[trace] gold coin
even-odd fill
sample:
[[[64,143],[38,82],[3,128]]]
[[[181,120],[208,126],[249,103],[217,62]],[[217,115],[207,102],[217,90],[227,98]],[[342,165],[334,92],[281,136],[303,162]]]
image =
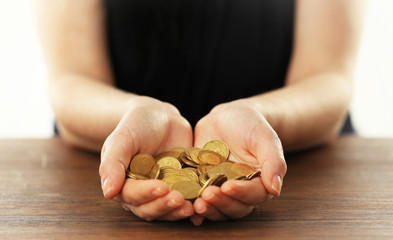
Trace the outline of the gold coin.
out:
[[[178,152],[179,156],[185,151],[185,148],[181,147],[176,147],[170,150],[170,151],[174,152]]]
[[[220,187],[226,180],[227,182],[227,177],[224,175],[218,175],[214,178],[213,179],[211,185],[217,186]]]
[[[168,151],[160,153],[154,156],[155,160],[158,161],[162,158],[165,157],[171,157],[178,158],[180,155],[180,153],[170,150],[172,151]]]
[[[207,174],[205,173],[201,174],[200,174],[198,178],[199,178],[199,183],[202,187],[204,185],[209,178]]]
[[[162,179],[166,177],[167,176],[169,176],[173,171],[177,171],[175,169],[168,167],[164,167],[160,168],[160,173],[158,179]]]
[[[223,182],[224,182],[228,179],[227,178],[225,175],[221,174],[217,175],[215,175],[215,176],[208,179],[204,184],[200,190],[198,194],[198,198],[201,195],[204,190],[205,189],[209,186],[213,185],[217,186],[221,186]]]
[[[138,174],[130,172],[131,171],[127,171],[126,173],[126,177],[129,178],[136,180],[145,180],[149,179],[149,178],[143,175]]]
[[[201,150],[198,155],[199,160],[204,164],[209,165],[217,165],[226,160],[219,154],[218,153],[211,150]]]
[[[197,170],[197,171],[199,175],[203,174],[207,174],[209,169],[216,166],[212,165],[198,165]]]
[[[160,168],[158,164],[155,164],[149,174],[149,178],[152,179],[158,179],[158,178],[160,174]]]
[[[246,176],[247,179],[250,180],[261,175],[261,171],[255,171]]]
[[[187,147],[185,151],[186,155],[186,156],[188,160],[192,161],[198,165],[203,163],[199,162],[198,155],[201,150],[201,149],[193,147],[189,147],[188,149]]]
[[[238,176],[232,179],[235,180],[248,180],[246,176],[240,175]]]
[[[179,161],[180,161],[185,164],[192,167],[198,167],[198,163],[197,165],[196,163],[192,161],[187,158],[185,152],[179,157]]]
[[[246,176],[254,172],[256,170],[249,165],[244,163],[234,163],[231,167],[230,169],[235,173],[239,175]]]
[[[175,172],[175,174],[184,176],[188,176],[187,177],[190,181],[197,182],[198,182],[198,177],[197,173],[196,173],[192,170],[186,168],[184,169],[180,169]]]
[[[229,153],[229,149],[228,145],[224,142],[220,140],[214,140],[207,142],[202,148],[202,150],[210,150],[215,152],[219,154],[226,160],[228,159]]]
[[[135,174],[139,174],[141,175],[148,176],[151,170],[156,163],[155,159],[150,155],[141,153],[134,156],[132,159],[129,167],[131,172]]]
[[[238,175],[232,171],[231,170],[231,166],[234,164],[230,162],[224,162],[208,170],[208,174],[209,178],[215,177],[217,175],[224,175],[228,178],[226,179],[233,179],[239,176]]]
[[[186,167],[182,169],[187,169],[191,171],[192,171],[198,175],[199,175],[199,174],[197,170],[197,168],[193,167]]]
[[[175,169],[181,169],[181,164],[178,159],[173,157],[167,156],[166,157],[162,157],[157,163],[160,167],[160,168],[165,167],[169,167]]]
[[[170,175],[172,176],[168,176],[162,179],[163,182],[167,184],[170,190],[172,190],[174,184],[181,181],[191,182],[188,176],[180,175]]]
[[[176,190],[179,191],[183,195],[185,199],[190,200],[196,199],[198,197],[201,187],[198,183],[185,181],[180,181],[172,185],[172,190]]]

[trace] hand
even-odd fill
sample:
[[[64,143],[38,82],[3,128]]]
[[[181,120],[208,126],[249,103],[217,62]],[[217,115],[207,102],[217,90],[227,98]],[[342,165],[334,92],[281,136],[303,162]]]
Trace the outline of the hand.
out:
[[[279,196],[281,190],[283,177],[286,173],[286,164],[281,143],[277,135],[259,109],[255,103],[250,99],[244,99],[222,104],[217,106],[207,115],[198,122],[195,129],[195,146],[202,147],[205,142],[214,139],[220,139],[227,143],[231,152],[229,159],[238,162],[243,162],[249,164],[262,172],[261,176],[250,181],[229,180],[220,187],[212,186],[205,189],[201,196],[194,203],[194,209],[196,214],[190,218],[193,223],[197,225],[201,224],[204,218],[212,220],[220,220],[241,218],[249,214],[255,207],[273,196]]]
[[[170,104],[162,102],[152,98],[138,96],[131,100],[129,109],[125,114],[115,129],[106,140],[103,146],[101,154],[101,164],[99,170],[104,196],[109,199],[113,198],[121,204],[124,209],[131,211],[136,215],[146,220],[176,220],[188,217],[194,214],[192,203],[185,200],[181,193],[177,191],[169,191],[168,187],[164,182],[157,180],[141,180],[125,179],[125,173],[131,159],[135,155],[139,153],[148,153],[153,155],[157,153],[165,151],[175,147],[187,147],[192,145],[193,138],[191,126],[180,114],[178,110]]]

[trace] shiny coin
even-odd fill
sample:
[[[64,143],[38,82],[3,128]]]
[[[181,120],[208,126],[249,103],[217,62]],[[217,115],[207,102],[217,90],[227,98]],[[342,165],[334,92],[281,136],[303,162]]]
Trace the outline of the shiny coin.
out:
[[[135,174],[139,174],[141,175],[148,176],[151,170],[156,163],[155,159],[150,155],[141,153],[134,156],[132,159],[129,167],[131,172]]]
[[[149,178],[143,175],[135,173],[129,172],[131,171],[127,171],[126,173],[126,177],[129,178],[136,180],[145,180],[149,179]]]
[[[229,155],[229,149],[228,145],[224,142],[220,140],[213,140],[208,142],[201,148],[204,150],[210,150],[215,152],[221,155],[224,159],[225,160],[227,160]]]
[[[201,195],[204,190],[205,189],[209,186],[213,185],[216,186],[221,186],[227,179],[227,177],[225,175],[221,174],[217,175],[215,175],[215,176],[208,179],[205,183],[200,190],[198,194],[198,198]]]
[[[160,174],[160,168],[158,164],[155,164],[151,170],[149,174],[149,178],[152,179],[158,179],[158,178]]]
[[[165,157],[172,157],[177,159],[181,154],[181,151],[180,153],[177,151],[170,150],[170,151],[163,152],[158,154],[154,156],[155,160],[158,161],[162,158]]]
[[[201,150],[198,155],[200,162],[206,165],[217,165],[226,160],[219,154],[218,153],[211,150]]]
[[[199,184],[202,186],[204,186],[206,182],[209,178],[207,174],[205,173],[201,174],[200,174],[198,178],[199,178]]]
[[[254,172],[256,170],[249,165],[244,163],[235,163],[231,166],[230,170],[237,174],[238,175],[246,176]]]
[[[246,176],[247,179],[250,180],[261,175],[261,171],[255,171]]]
[[[179,157],[179,161],[180,161],[184,164],[188,166],[195,167],[195,168],[198,167],[198,163],[197,165],[194,161],[188,159],[185,153],[184,153]]]
[[[167,184],[170,190],[174,189],[173,188],[173,185],[178,182],[182,181],[187,182],[192,182],[194,181],[190,181],[189,177],[185,175],[171,175],[162,179],[163,182]]]
[[[214,168],[212,167],[216,167],[213,165],[198,165],[197,170],[197,171],[199,175],[202,174],[207,174],[209,169]]]
[[[212,168],[211,167],[208,171],[208,175],[210,179],[211,178],[217,175],[224,175],[228,178],[226,179],[233,179],[239,176],[240,175],[235,173],[231,170],[231,166],[234,164],[230,162],[224,162]]]
[[[182,181],[176,182],[178,183],[173,184],[172,189],[175,190],[179,191],[183,195],[185,199],[189,200],[193,200],[197,198],[199,194],[201,187],[198,183],[192,182]]]
[[[188,160],[192,161],[198,165],[202,164],[204,164],[199,161],[198,155],[201,150],[201,149],[193,147],[189,147],[191,148],[186,148],[186,155]]]
[[[173,157],[167,156],[166,157],[162,157],[157,163],[160,167],[161,168],[166,167],[176,169],[181,169],[181,164],[178,159]]]

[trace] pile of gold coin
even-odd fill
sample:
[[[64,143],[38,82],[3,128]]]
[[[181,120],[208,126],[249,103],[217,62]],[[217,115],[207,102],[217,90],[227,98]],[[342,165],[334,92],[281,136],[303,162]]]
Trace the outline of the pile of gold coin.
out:
[[[135,155],[132,159],[126,173],[128,178],[140,180],[155,179],[161,180],[167,184],[171,190],[176,190],[182,193],[186,200],[193,200],[200,196],[204,189],[211,185],[220,186],[226,181],[231,179],[240,180],[250,180],[255,177],[260,176],[261,172],[244,163],[237,163],[227,160],[230,152],[226,143],[220,140],[213,140],[208,142],[201,148],[192,147],[184,148],[175,148],[169,151],[163,152],[154,156],[143,153]]]

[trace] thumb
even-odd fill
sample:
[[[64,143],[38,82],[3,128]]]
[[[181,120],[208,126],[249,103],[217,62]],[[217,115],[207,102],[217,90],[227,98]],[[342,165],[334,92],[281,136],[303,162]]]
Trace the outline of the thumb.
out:
[[[274,196],[280,196],[283,180],[283,179],[287,171],[287,167],[282,148],[281,142],[276,133],[272,130],[271,134],[264,133],[262,137],[262,141],[258,141],[257,146],[257,156],[258,160],[261,164],[262,168],[262,181],[267,191]]]
[[[121,125],[119,125],[106,140],[103,146],[101,153],[101,163],[99,168],[99,172],[101,179],[101,184],[103,193],[105,197],[109,199],[115,197],[121,190],[124,184],[126,171],[130,162],[132,156],[134,156],[138,149],[136,146],[132,132],[122,129]]]

